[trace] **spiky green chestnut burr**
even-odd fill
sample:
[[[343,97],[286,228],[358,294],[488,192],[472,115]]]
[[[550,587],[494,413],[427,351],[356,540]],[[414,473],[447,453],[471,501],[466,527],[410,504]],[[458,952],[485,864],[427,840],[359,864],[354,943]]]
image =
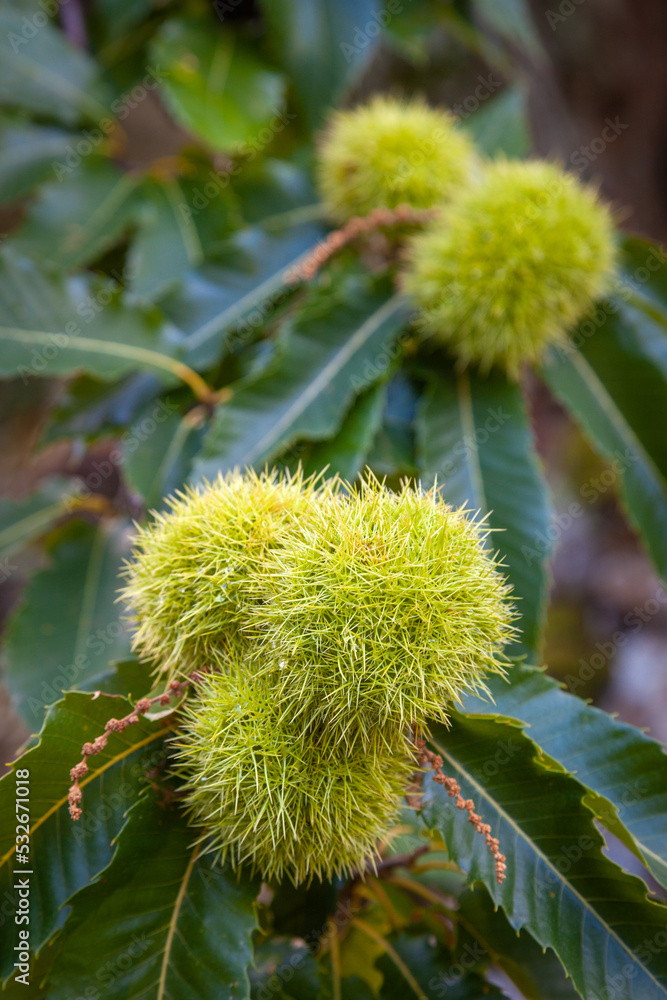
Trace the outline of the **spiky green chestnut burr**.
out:
[[[258,659],[257,669],[270,676],[281,701],[290,706],[294,716],[320,722],[342,742],[352,744],[380,726],[399,735],[414,723],[425,724],[429,718],[446,719],[447,707],[465,692],[482,688],[486,673],[501,671],[503,645],[513,636],[513,612],[507,602],[508,589],[494,557],[485,546],[478,527],[463,512],[450,509],[434,490],[426,492],[405,488],[394,494],[372,479],[355,492],[334,494],[318,505],[306,527],[293,536],[292,544],[268,553],[264,566],[264,602],[249,608],[255,628],[244,630],[272,654]]]
[[[303,526],[327,489],[311,478],[248,474],[231,474],[200,490],[189,489],[168,501],[168,512],[156,514],[151,524],[139,529],[132,560],[127,568],[123,598],[132,609],[137,624],[133,645],[142,657],[153,660],[159,670],[169,676],[224,663],[229,645],[235,642],[249,602],[257,600],[262,584],[264,558],[271,549],[286,544],[295,520]]]
[[[442,110],[432,109],[422,100],[405,101],[378,95],[366,105],[334,114],[320,144],[318,169],[320,190],[332,218],[341,223],[353,216],[363,216],[378,208],[394,209],[403,203],[423,210],[448,200],[456,189],[466,181],[473,159],[473,148],[467,137],[457,129],[451,116]]]
[[[476,363],[484,372],[496,364],[515,378],[523,361],[537,361],[549,343],[559,341],[599,296],[609,290],[616,260],[613,223],[609,212],[592,191],[580,185],[576,179],[547,162],[497,162],[488,166],[480,182],[470,187],[433,222],[412,239],[404,284],[419,308],[422,330],[447,344],[463,364]]]
[[[328,878],[362,869],[376,857],[378,838],[385,838],[398,812],[407,782],[415,767],[405,752],[400,756],[382,749],[381,744],[366,752],[359,746],[352,752],[323,748],[316,728],[286,722],[271,685],[260,678],[249,678],[242,669],[239,674],[214,674],[199,685],[197,697],[187,704],[185,721],[175,741],[179,774],[183,779],[192,824],[203,827],[202,838],[210,848],[234,864],[247,863],[267,878],[287,876],[296,884],[314,876]]]

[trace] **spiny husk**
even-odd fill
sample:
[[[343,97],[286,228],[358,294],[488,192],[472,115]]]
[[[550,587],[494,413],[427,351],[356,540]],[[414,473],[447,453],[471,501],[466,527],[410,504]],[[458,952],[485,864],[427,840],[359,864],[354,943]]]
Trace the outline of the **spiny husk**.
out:
[[[371,478],[357,491],[331,493],[316,509],[289,545],[268,553],[264,566],[264,602],[247,608],[254,627],[245,629],[269,655],[258,654],[258,671],[271,675],[281,701],[291,707],[292,714],[320,720],[344,742],[350,743],[379,726],[401,730],[414,723],[424,725],[430,717],[446,721],[448,705],[459,700],[463,693],[481,689],[487,673],[502,671],[502,647],[514,636],[507,586],[477,524],[445,504],[436,491],[422,492],[406,487],[394,494]]]
[[[203,682],[195,699],[187,705],[185,721],[175,741],[179,775],[185,779],[186,802],[193,825],[203,827],[202,840],[208,848],[234,864],[247,863],[267,878],[287,876],[296,884],[312,877],[329,878],[362,870],[376,859],[378,839],[386,836],[399,811],[404,790],[415,765],[408,759],[406,743],[402,755],[387,751],[380,743],[351,753],[331,745],[317,728],[288,724],[281,716],[272,686],[264,679],[241,674],[214,674]]]
[[[341,223],[353,216],[364,216],[378,208],[394,209],[403,203],[422,210],[447,201],[466,179],[475,161],[472,144],[466,135],[456,127],[454,118],[444,110],[431,108],[420,98],[407,101],[385,96],[376,96],[363,106],[334,113],[321,139],[318,160],[318,174],[321,193],[332,217]]]
[[[516,378],[522,361],[538,361],[548,344],[561,340],[594,301],[610,289],[616,261],[613,221],[609,212],[593,192],[550,162],[509,162],[502,160],[488,165],[480,181],[467,189],[411,242],[404,285],[420,309],[419,322],[424,332],[446,343],[463,364],[475,363],[485,372],[495,364]]]
[[[185,723],[177,738],[178,772],[184,780],[191,818],[210,847],[236,863],[249,862],[266,876],[288,875],[294,882],[362,869],[374,858],[378,838],[386,836],[415,763],[409,733],[432,717],[446,720],[447,705],[467,690],[479,689],[487,672],[502,670],[501,646],[513,635],[505,582],[477,524],[443,504],[435,490],[390,492],[372,477],[357,491],[342,482],[252,473],[219,478],[213,485],[179,495],[151,527],[141,531],[123,595],[137,615],[135,646],[168,679],[190,670],[210,671],[185,707]]]
[[[120,597],[133,609],[136,627],[132,646],[140,655],[156,663],[158,671],[170,677],[217,664],[237,637],[249,603],[261,600],[264,560],[269,550],[291,544],[294,522],[305,523],[321,500],[336,484],[322,484],[318,477],[260,475],[250,472],[246,474],[233,473],[200,490],[188,488],[167,501],[169,511],[155,514],[152,523],[138,530],[133,556],[125,571],[127,583]]]

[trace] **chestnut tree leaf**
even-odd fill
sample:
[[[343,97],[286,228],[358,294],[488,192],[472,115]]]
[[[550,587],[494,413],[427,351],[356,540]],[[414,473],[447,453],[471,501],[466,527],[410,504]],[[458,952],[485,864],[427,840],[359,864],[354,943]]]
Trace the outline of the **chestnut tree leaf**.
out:
[[[248,967],[252,958],[252,935],[257,927],[255,902],[261,883],[217,864],[210,855],[201,855],[201,845],[193,846],[194,832],[176,809],[163,806],[150,791],[133,806],[117,839],[113,859],[100,877],[70,900],[72,909],[58,942],[59,952],[51,976],[50,1000],[63,1000],[84,993],[92,981],[102,983],[106,1000],[208,1000],[219,995],[231,1000],[246,1000],[249,993]]]
[[[423,482],[428,485],[439,482],[444,499],[454,506],[464,505],[493,530],[487,544],[502,555],[504,571],[512,585],[522,642],[528,650],[539,649],[544,620],[548,581],[547,562],[551,547],[548,531],[551,515],[551,508],[545,483],[536,454],[529,419],[520,389],[499,375],[482,378],[473,374],[442,370],[431,374],[417,413],[417,463]]]
[[[661,249],[644,240],[627,240],[623,247],[621,292],[597,306],[572,333],[573,343],[551,351],[541,370],[548,385],[572,415],[601,456],[608,461],[631,523],[636,527],[660,576],[667,580],[667,441],[662,431],[667,419],[667,264]],[[594,503],[599,495],[592,487],[581,491],[585,500]]]
[[[116,601],[120,585],[119,571],[130,550],[131,537],[129,525],[122,521],[103,521],[96,525],[76,520],[54,531],[48,546],[49,566],[35,574],[26,589],[19,608],[10,619],[2,650],[4,676],[24,720],[34,733],[40,727],[46,706],[61,698],[63,690],[74,688],[107,669],[109,662],[125,654],[129,648],[129,633],[122,605]]]
[[[231,400],[218,407],[195,465],[194,479],[211,478],[236,466],[261,467],[300,439],[318,440],[332,437],[337,431],[350,404],[358,392],[382,377],[396,340],[408,321],[410,309],[401,294],[388,295],[385,286],[352,279],[344,282],[332,293],[328,288],[320,295],[314,291],[307,305],[283,328],[280,346],[274,364],[258,376],[231,388]]]
[[[30,944],[38,952],[66,919],[68,898],[109,863],[112,853],[111,841],[121,829],[123,816],[145,786],[145,770],[164,764],[163,738],[167,730],[163,725],[143,719],[123,732],[111,734],[106,749],[88,759],[89,772],[80,782],[83,794],[83,815],[76,823],[69,817],[67,800],[71,768],[81,760],[81,746],[102,733],[109,718],[126,716],[133,706],[125,698],[72,692],[50,709],[41,732],[39,742],[20,757],[0,782],[0,896],[4,926],[0,939],[0,982],[14,971],[16,935],[14,921],[18,903],[14,870],[26,869],[30,883]],[[29,783],[29,865],[16,863],[16,770]]]
[[[509,683],[494,677],[488,680],[493,703],[474,696],[465,696],[464,703],[467,712],[499,714],[519,720],[527,726],[526,733],[545,754],[596,795],[589,803],[606,827],[628,843],[662,885],[667,886],[667,838],[664,833],[667,817],[667,756],[662,746],[637,729],[588,704],[580,698],[566,691],[543,671],[523,663],[515,663],[508,672]],[[573,692],[584,682],[574,670],[563,679]],[[613,654],[615,647],[610,641],[609,652]],[[604,664],[608,660],[599,652]]]
[[[216,23],[194,18],[173,18],[164,22],[152,40],[150,52],[151,63],[160,67],[161,89],[167,104],[179,124],[203,141],[213,150],[234,151],[255,140],[273,117],[281,113],[284,97],[284,81],[281,75],[268,68],[235,34]]]
[[[484,841],[442,787],[426,776],[421,817],[425,827],[442,835],[452,859],[463,868],[472,883],[481,881],[517,932],[525,927],[541,946],[552,948],[584,1000],[599,1000],[600,995],[621,995],[631,1000],[667,997],[667,952],[660,945],[665,933],[667,908],[647,900],[645,883],[623,871],[603,855],[603,839],[594,822],[593,812],[582,801],[587,791],[577,780],[542,763],[536,746],[520,730],[504,721],[453,714],[451,729],[433,726],[432,747],[443,757],[443,771],[460,783],[463,797],[473,799],[476,812],[490,825],[508,865],[504,883],[496,883],[493,859]]]

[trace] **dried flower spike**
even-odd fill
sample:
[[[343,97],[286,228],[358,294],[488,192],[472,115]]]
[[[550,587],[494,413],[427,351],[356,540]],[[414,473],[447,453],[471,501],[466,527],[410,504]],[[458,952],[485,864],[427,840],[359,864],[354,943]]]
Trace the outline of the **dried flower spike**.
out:
[[[131,712],[121,719],[110,718],[105,725],[105,732],[97,737],[94,741],[83,744],[82,751],[82,761],[70,769],[70,777],[72,781],[68,794],[68,805],[71,818],[76,821],[82,814],[80,803],[82,799],[82,793],[79,782],[88,772],[87,758],[100,752],[106,747],[110,732],[122,732],[129,726],[139,722],[139,717],[149,711],[154,704],[164,704],[164,695],[139,699]],[[168,702],[173,697],[180,698],[190,683],[194,683],[199,679],[199,675],[193,674],[190,679],[179,682],[172,682],[169,686],[169,692],[166,696]]]
[[[474,826],[475,830],[483,836],[495,863],[496,880],[500,885],[504,880],[507,867],[505,855],[499,852],[499,840],[491,836],[491,826],[483,822],[482,817],[475,812],[475,805],[472,799],[463,800],[460,786],[456,780],[445,775],[442,768],[443,762],[440,756],[429,750],[423,738],[417,737],[415,741],[420,763],[431,767],[434,773],[434,781],[444,787],[450,797],[454,798],[456,807],[468,812],[468,821]]]

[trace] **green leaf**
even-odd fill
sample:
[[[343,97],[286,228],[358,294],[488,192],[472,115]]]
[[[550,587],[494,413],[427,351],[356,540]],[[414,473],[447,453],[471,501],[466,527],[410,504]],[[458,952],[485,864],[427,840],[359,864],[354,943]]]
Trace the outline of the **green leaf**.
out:
[[[380,40],[380,5],[374,0],[309,0],[305,3],[298,0],[262,0],[261,5],[265,14],[278,59],[293,82],[296,97],[305,114],[310,129],[320,125],[324,113],[338,101],[347,83],[371,57]]]
[[[404,874],[386,873],[382,884],[402,893],[413,912],[416,901],[426,908],[420,922],[437,931],[451,950],[449,977],[438,976],[439,983],[433,982],[431,992],[440,997],[444,985],[452,988],[464,970],[482,972],[495,967],[501,968],[528,1000],[574,1000],[578,996],[552,950],[545,952],[525,929],[518,933],[512,928],[502,910],[496,908],[493,901],[482,885],[466,890],[461,876],[447,860],[446,853],[433,848]],[[417,842],[406,845],[408,852],[418,846]],[[406,817],[407,826],[413,827],[415,821]],[[446,930],[442,935],[442,915]]]
[[[67,382],[50,415],[50,419],[43,432],[40,443],[44,444],[71,438],[95,439],[104,435],[111,436],[121,433],[136,416],[140,409],[159,394],[163,388],[159,380],[149,373],[140,371],[115,382],[106,382],[86,375],[82,375]]]
[[[39,956],[31,957],[29,977],[29,985],[31,989],[30,1000],[48,1000],[48,975],[53,964],[54,950],[49,944],[42,949]],[[2,1000],[23,1000],[26,995],[26,984],[22,981],[17,983],[16,979],[11,979],[2,990]]]
[[[137,417],[123,438],[123,470],[128,483],[143,499],[147,509],[157,509],[161,507],[163,498],[181,488],[189,476],[193,459],[200,449],[203,432],[202,421],[197,413],[182,415],[172,407],[168,407],[162,402],[149,404]]]
[[[129,639],[122,608],[116,601],[119,585],[119,570],[130,549],[129,525],[121,521],[101,522],[96,525],[73,520],[55,533],[49,551],[51,563],[47,569],[35,574],[25,591],[22,604],[9,623],[3,651],[6,679],[21,714],[34,732],[41,724],[46,706],[60,698],[63,691],[72,688],[106,669],[109,661],[123,656],[129,647]]]
[[[518,48],[526,54],[536,58],[543,54],[543,47],[531,14],[530,4],[525,0],[473,0],[474,15],[476,23],[483,22],[485,30],[479,33],[482,40],[492,39],[491,46],[496,46],[498,37],[510,45],[513,52]]]
[[[24,754],[0,781],[0,897],[5,905],[3,916],[15,914],[17,902],[14,870],[30,869],[30,945],[36,952],[64,922],[68,909],[61,909],[72,894],[90,881],[112,858],[111,840],[120,831],[123,815],[145,785],[145,769],[164,763],[164,726],[142,719],[122,733],[114,733],[103,751],[89,758],[89,773],[81,780],[83,815],[76,824],[69,816],[67,798],[70,782],[69,769],[81,760],[81,745],[102,733],[107,719],[127,715],[133,706],[124,699],[105,695],[94,696],[72,692],[50,709],[37,745]],[[29,866],[16,862],[16,783],[14,770],[29,771],[30,800]],[[13,921],[0,937],[0,981],[14,971],[16,935]]]
[[[501,154],[507,157],[524,158],[530,154],[531,140],[527,117],[527,100],[525,88],[517,83],[490,101],[463,121],[463,125],[468,128],[478,148],[489,157]],[[495,80],[492,73],[488,77],[489,81]]]
[[[71,509],[73,493],[69,484],[50,483],[48,486],[19,501],[11,500],[0,501],[0,581],[6,581],[18,567],[11,558],[15,553],[45,532],[60,517]]]
[[[328,468],[327,475],[339,475],[348,482],[353,482],[365,466],[367,457],[382,422],[387,395],[387,385],[385,379],[361,394],[355,401],[345,417],[339,431],[333,439],[314,443],[299,454],[299,458],[307,475]]]
[[[622,278],[628,287],[626,291],[632,289],[646,299],[651,299],[663,309],[667,309],[667,259],[660,245],[638,237],[627,237],[623,240],[621,257],[622,269]]]
[[[527,734],[535,741],[543,752],[604,801],[593,800],[590,804],[606,825],[616,833],[619,820],[631,835],[631,844],[658,881],[667,887],[667,840],[664,835],[667,812],[667,757],[661,745],[638,730],[589,705],[578,697],[567,693],[541,670],[518,662],[509,671],[509,684],[492,678],[489,685],[494,704],[469,696],[464,701],[466,712],[499,714],[520,720],[528,726]],[[585,682],[573,673],[563,679],[573,692]],[[609,642],[610,653],[616,648]]]
[[[72,910],[59,941],[60,950],[51,978],[50,1000],[68,1000],[74,995],[84,995],[91,982],[103,983],[105,1000],[209,1000],[217,996],[230,1000],[245,1000],[250,992],[247,970],[252,957],[251,936],[257,925],[254,903],[260,884],[212,863],[209,856],[199,857],[200,846],[192,848],[193,833],[180,814],[157,803],[150,792],[133,806],[121,834],[117,837],[114,858],[96,882],[80,891],[71,901]]]
[[[396,483],[402,477],[418,475],[415,466],[415,420],[418,397],[412,382],[400,370],[390,381],[387,390],[387,404],[380,428],[367,458],[368,465],[378,477],[392,477]]]
[[[167,315],[187,336],[183,351],[184,360],[194,368],[206,368],[215,362],[230,343],[230,335],[235,331],[234,341],[241,343],[256,336],[273,311],[276,302],[286,290],[285,273],[311,251],[323,234],[321,227],[306,223],[283,231],[270,232],[258,225],[245,230],[231,241],[225,260],[219,263],[210,263],[185,277],[182,290],[161,304]]]
[[[488,542],[502,555],[507,576],[513,588],[523,642],[530,650],[539,648],[544,619],[548,580],[546,562],[551,546],[547,536],[551,513],[545,485],[534,449],[533,437],[520,388],[498,376],[483,378],[471,374],[442,371],[430,377],[417,416],[418,466],[424,483],[441,482],[444,498],[456,507],[462,505],[489,518],[486,522],[494,531]]]
[[[138,298],[149,301],[155,301],[172,285],[184,279],[186,272],[200,264],[203,254],[196,227],[193,222],[191,210],[177,181],[173,179],[166,179],[148,184],[144,191],[145,200],[142,206],[139,221],[139,231],[134,241],[128,258],[127,271],[130,276],[129,288]]]
[[[67,287],[62,278],[50,274],[32,261],[18,256],[7,247],[0,251],[0,377],[20,376],[25,381],[35,376],[67,375],[83,371],[105,380],[113,380],[140,368],[160,374],[163,380],[174,381],[179,378],[190,384],[195,392],[201,391],[201,379],[171,356],[177,343],[169,342],[174,333],[166,327],[158,314],[126,305],[119,288],[108,284],[81,283]]]
[[[106,42],[118,39],[123,39],[140,22],[145,19],[154,7],[159,6],[158,0],[94,0],[93,7],[104,28],[104,37]]]
[[[38,183],[53,175],[53,162],[64,158],[75,142],[75,136],[56,128],[32,124],[4,123],[0,128],[0,203],[7,203],[17,200],[26,194]]]
[[[450,731],[434,726],[433,746],[443,758],[443,770],[460,783],[463,796],[474,800],[476,810],[491,827],[507,860],[507,876],[502,885],[496,884],[493,859],[483,840],[441,786],[426,778],[422,819],[427,827],[444,837],[450,856],[468,873],[471,883],[482,881],[496,903],[502,906],[515,931],[525,927],[543,947],[552,947],[585,1000],[616,996],[661,998],[667,996],[667,952],[657,943],[664,937],[667,908],[646,900],[646,886],[637,878],[625,873],[602,854],[603,840],[594,823],[592,813],[581,801],[586,791],[575,779],[540,764],[535,745],[516,728],[483,718],[462,717],[455,713]]]
[[[132,656],[120,661],[112,662],[109,666],[108,672],[100,674],[81,684],[81,690],[93,693],[100,692],[111,695],[118,695],[132,701],[148,695],[154,687],[154,680],[151,674],[151,667],[144,662],[140,662],[136,657]],[[144,718],[151,718],[150,714]]]
[[[299,439],[318,439],[330,437],[337,431],[366,371],[382,376],[394,342],[409,317],[409,308],[400,294],[387,298],[386,291],[347,280],[332,293],[312,296],[310,303],[286,328],[275,363],[266,372],[233,390],[231,401],[218,407],[193,472],[196,479],[215,477],[215,473],[239,466],[262,466]]]
[[[317,965],[309,950],[296,937],[288,941],[273,936],[256,947],[253,958],[253,966],[250,971],[252,1000],[265,1000],[269,994],[277,1000],[311,1000],[319,995],[319,982]]]
[[[423,992],[422,999],[433,997],[445,998],[449,1000],[501,1000],[505,995],[499,988],[490,984],[475,971],[467,971],[470,965],[458,963],[450,951],[441,945],[434,944],[431,935],[406,935],[391,938],[392,948],[412,974]],[[383,956],[378,964],[384,975],[384,982],[379,994],[381,1000],[415,1000],[415,992],[411,990],[389,956]]]
[[[221,28],[219,24],[202,20],[174,18],[165,22],[153,39],[150,48],[150,60],[161,69],[161,88],[168,105],[177,121],[214,150],[231,151],[250,143],[262,142],[258,135],[282,109],[284,86],[282,76],[269,70],[233,33]]]
[[[361,929],[352,920],[340,945],[340,975],[343,980],[356,976],[365,982],[374,996],[377,996],[383,983],[384,976],[376,967],[376,963],[385,952],[382,940],[391,927],[385,912],[381,907],[375,906],[365,915],[364,926],[372,930],[381,940],[379,941]]]
[[[281,231],[287,232],[292,228],[305,222],[322,222],[327,216],[326,210],[318,201],[317,193],[312,174],[300,160],[275,158],[268,156],[252,161],[241,161],[232,168],[234,179],[231,194],[237,202],[242,218],[248,226],[261,225],[271,232]]]
[[[96,119],[105,114],[104,106],[99,103],[98,68],[93,60],[80,49],[70,43],[63,33],[48,23],[37,24],[34,19],[6,4],[0,12],[0,102],[7,106],[33,112],[38,115],[54,118],[68,125],[76,124],[82,117]]]
[[[11,245],[16,251],[63,269],[80,268],[94,261],[104,252],[117,243],[127,230],[138,218],[141,202],[138,192],[140,177],[123,172],[106,160],[96,158],[72,168],[65,162],[55,164],[56,179],[41,188],[36,199],[28,209],[22,225],[12,234]]]
[[[664,347],[666,326],[662,329],[642,310],[617,301],[599,307],[596,322],[586,321],[574,336],[581,349],[553,350],[541,370],[547,384],[570,411],[599,453],[608,460],[621,488],[621,492],[630,520],[637,528],[660,575],[667,579],[667,441],[663,432],[667,417],[667,356],[661,365],[655,351],[667,354]],[[599,491],[587,483],[580,492],[584,500],[593,504],[599,497]],[[592,326],[594,335],[586,335],[587,323]]]
[[[498,965],[529,1000],[576,1000],[579,995],[566,977],[561,965],[551,949],[545,952],[524,929],[518,935],[510,925],[501,909],[496,910],[487,892],[481,886],[476,886],[474,891],[468,890],[460,896],[457,920],[460,931],[457,951],[470,958],[479,954],[480,945],[484,952],[482,960]]]

